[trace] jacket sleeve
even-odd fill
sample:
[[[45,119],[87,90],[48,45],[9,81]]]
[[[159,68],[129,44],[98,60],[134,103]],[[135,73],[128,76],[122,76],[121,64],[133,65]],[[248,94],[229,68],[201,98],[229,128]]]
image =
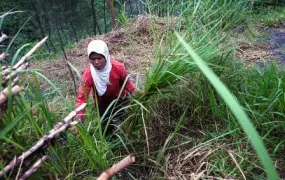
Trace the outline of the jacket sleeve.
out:
[[[130,92],[134,92],[136,88],[134,84],[130,81],[130,78],[128,78],[128,79],[125,86],[125,90],[129,91]],[[122,79],[122,82],[123,84],[128,76],[125,66],[121,66],[120,71]]]
[[[80,84],[77,91],[76,106],[77,107],[84,103],[85,103],[89,100],[88,99],[92,86],[88,81],[89,76],[90,76],[87,71],[85,71],[82,76],[82,84]],[[84,120],[85,113],[85,109],[79,112],[78,111],[77,118]]]

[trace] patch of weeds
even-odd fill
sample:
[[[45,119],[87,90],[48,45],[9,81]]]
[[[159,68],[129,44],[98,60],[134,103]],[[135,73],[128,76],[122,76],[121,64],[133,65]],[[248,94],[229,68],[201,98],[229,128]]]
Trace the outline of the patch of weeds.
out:
[[[258,8],[257,9],[253,11],[253,12],[249,17],[249,21],[250,23],[259,24],[263,24],[264,26],[273,27],[279,27],[283,25],[284,27],[285,13],[285,7],[283,6],[270,6],[266,7]]]

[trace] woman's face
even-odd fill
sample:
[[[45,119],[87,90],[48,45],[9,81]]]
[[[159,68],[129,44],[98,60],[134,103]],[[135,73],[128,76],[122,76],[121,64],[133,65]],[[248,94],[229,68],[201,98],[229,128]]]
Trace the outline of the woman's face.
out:
[[[91,53],[89,57],[90,62],[94,67],[94,68],[98,70],[102,70],[106,65],[106,61],[105,57],[101,54],[93,53]]]

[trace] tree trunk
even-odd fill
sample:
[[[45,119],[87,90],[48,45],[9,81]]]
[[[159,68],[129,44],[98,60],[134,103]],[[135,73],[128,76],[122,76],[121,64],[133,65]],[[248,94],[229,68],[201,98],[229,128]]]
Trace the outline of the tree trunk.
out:
[[[78,42],[78,40],[76,32],[71,20],[70,19],[70,24],[73,31],[76,42]]]
[[[137,12],[137,16],[139,13],[139,8],[138,1],[137,0],[135,1]]]
[[[71,14],[72,16],[71,12],[70,15],[68,12],[70,11],[67,11],[67,17],[69,19],[69,23],[72,29],[74,36],[74,37],[77,43],[78,41],[78,40],[76,32],[73,24],[72,21]],[[68,7],[68,4],[66,0],[64,0],[65,5],[67,9],[71,9]]]
[[[63,33],[62,33],[66,42],[65,44],[69,44],[69,40],[67,39],[69,39],[66,34],[67,34],[67,31],[69,35],[70,34],[69,30],[68,26],[66,29],[65,27],[65,23],[61,23],[64,24],[61,26],[63,27],[58,29],[63,29]],[[60,24],[59,22],[58,24]],[[55,25],[57,26],[59,25]],[[66,30],[67,28],[68,30]],[[59,27],[57,27],[57,28],[58,28]]]
[[[71,79],[73,80],[74,86],[74,91],[76,95],[76,87],[75,78],[72,71],[70,66],[69,65],[67,61],[68,59],[66,54],[64,48],[61,37],[60,32],[58,26],[57,19],[56,19],[54,10],[52,8],[53,18],[55,19],[55,23],[57,32],[60,42],[62,51],[63,51],[66,62],[66,64],[69,70]],[[52,0],[49,0],[50,2],[51,7],[53,7],[53,5]]]
[[[133,13],[132,6],[132,2],[130,1],[128,2],[131,15],[131,16],[135,15]]]
[[[96,32],[96,18],[95,9],[94,5],[95,7],[94,0],[91,0],[91,5],[93,20],[93,29],[94,35],[98,34]]]
[[[43,29],[41,22],[40,17],[38,13],[37,9],[34,2],[32,2],[33,10],[34,10],[36,19],[40,28],[41,34],[43,39],[45,37]],[[51,52],[50,48],[47,42],[46,44],[45,44],[49,52]]]
[[[98,21],[96,20],[97,27],[99,35],[100,34],[102,34],[101,31]]]
[[[106,18],[106,0],[103,0],[104,6],[104,32],[107,33],[107,29]]]
[[[94,10],[95,20],[97,27],[99,35],[100,34],[102,34],[101,31],[98,21],[97,22],[97,17],[96,6],[94,6]]]
[[[115,20],[116,19],[115,16],[115,12],[113,7],[113,3],[112,0],[107,0],[108,4],[108,8],[110,13],[112,24],[112,26],[113,30],[117,29],[116,23]]]
[[[141,12],[142,11],[143,13],[143,5],[142,0],[139,0],[139,12]]]
[[[48,16],[49,15],[45,13],[47,13],[45,7],[44,2],[42,2],[42,9],[44,14],[45,26],[48,33],[49,39],[49,43],[50,41],[51,46],[56,54],[57,50],[54,45],[52,41],[52,37],[51,33],[50,22]]]

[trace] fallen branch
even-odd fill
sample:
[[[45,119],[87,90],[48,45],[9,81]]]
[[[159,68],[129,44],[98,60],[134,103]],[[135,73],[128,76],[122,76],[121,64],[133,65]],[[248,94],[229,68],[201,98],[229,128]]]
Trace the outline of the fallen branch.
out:
[[[45,155],[42,157],[34,164],[33,165],[30,169],[25,172],[24,175],[18,180],[25,180],[29,178],[34,172],[40,168],[43,163],[47,160],[48,156],[46,155]],[[66,124],[63,126],[62,126],[58,129],[54,131],[53,132],[53,133],[58,135],[60,132],[64,131],[68,128],[74,126],[80,122],[82,120],[75,120],[70,123]]]
[[[20,59],[16,65],[15,64],[11,70],[11,68],[5,69],[7,70],[2,71],[2,76],[4,76],[8,74],[10,70],[11,71],[13,69],[15,70],[16,69],[22,65],[37,49],[42,46],[42,44],[46,42],[48,38],[48,36],[44,38],[39,42],[24,56]]]
[[[8,82],[9,79],[12,79],[16,77],[18,72],[16,71],[20,71],[26,69],[27,69],[27,68],[29,65],[29,63],[24,63],[26,64],[22,64],[20,67],[10,74],[4,77],[3,76],[2,85]]]
[[[8,100],[6,99],[7,100],[2,99],[4,100],[0,100],[1,101],[0,106],[0,112],[4,114],[7,108],[7,104],[4,103]],[[17,85],[18,81],[19,81],[19,77],[18,76],[12,81],[11,86],[11,87],[15,87],[13,86]],[[9,90],[7,86],[6,88],[4,88],[0,93],[0,97],[2,93],[3,94],[5,95],[5,92],[9,92]],[[0,120],[2,116],[0,114]],[[9,97],[7,96],[6,96],[7,98]],[[2,102],[3,101],[5,102]]]
[[[29,178],[35,171],[41,167],[42,163],[43,163],[47,160],[48,156],[46,155],[43,156],[43,157],[38,160],[35,164],[33,164],[29,170],[27,170],[21,178],[18,179],[20,180],[25,180]]]
[[[11,83],[11,87],[12,87],[16,85],[17,85],[17,84],[19,80],[19,76],[17,75],[16,74]],[[1,93],[4,91],[3,89]],[[8,88],[7,85],[6,88]],[[4,87],[4,86],[3,85],[3,87]]]
[[[21,58],[17,64],[13,66],[13,69],[16,69],[30,57],[33,53],[47,41],[48,37],[47,35],[45,38],[44,38],[33,47],[26,55]]]
[[[1,73],[2,77],[6,76],[12,69],[13,68],[9,66],[9,67],[2,71]]]
[[[0,105],[5,102],[8,98],[9,90],[8,86],[7,88],[6,88],[1,92],[0,97]],[[12,87],[11,92],[12,96],[14,96],[21,92],[24,88],[24,87],[16,85],[17,86]]]
[[[2,68],[2,70],[5,70],[6,69],[10,67],[8,66],[3,65]]]
[[[98,180],[108,180],[113,177],[116,173],[131,165],[131,164],[135,162],[135,157],[130,155],[128,155],[128,156],[124,158],[124,159],[120,161],[116,164],[113,165],[113,166],[102,173],[101,174],[97,179]]]
[[[0,61],[2,61],[7,57],[10,55],[6,53],[1,53],[0,56]]]
[[[77,114],[79,112],[85,108],[87,104],[85,103],[81,105],[73,111],[66,117],[60,122],[54,126],[55,127],[51,130],[50,131],[48,134],[51,134],[59,128],[63,126],[63,125],[68,123],[72,124],[76,122],[76,121],[70,123],[70,122]],[[78,123],[74,124],[75,125]]]
[[[0,180],[3,176],[4,172],[7,174],[10,170],[16,166],[18,166],[24,159],[28,157],[42,147],[46,145],[52,141],[57,135],[62,132],[69,128],[70,126],[69,122],[76,116],[78,112],[79,112],[85,108],[87,104],[85,103],[81,105],[73,111],[66,117],[60,122],[56,125],[54,127],[49,133],[44,136],[33,146],[28,150],[25,153],[24,151],[20,157],[15,157],[0,173]],[[78,119],[77,124],[79,121]]]

